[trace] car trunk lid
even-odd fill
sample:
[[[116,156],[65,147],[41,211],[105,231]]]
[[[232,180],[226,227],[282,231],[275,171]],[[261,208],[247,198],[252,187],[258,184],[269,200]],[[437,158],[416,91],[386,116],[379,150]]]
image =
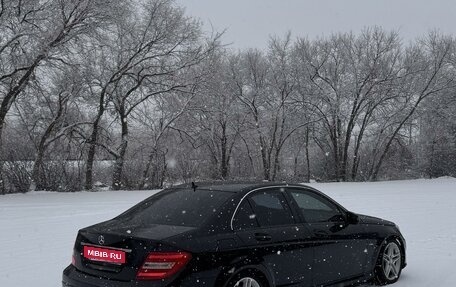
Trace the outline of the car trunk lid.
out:
[[[80,230],[77,237],[74,249],[74,264],[76,268],[88,274],[120,281],[130,281],[135,279],[138,270],[141,266],[149,253],[162,250],[178,250],[178,247],[167,245],[164,239],[193,230],[193,227],[174,226],[153,224],[147,225],[142,225],[132,222],[125,222],[114,219]]]

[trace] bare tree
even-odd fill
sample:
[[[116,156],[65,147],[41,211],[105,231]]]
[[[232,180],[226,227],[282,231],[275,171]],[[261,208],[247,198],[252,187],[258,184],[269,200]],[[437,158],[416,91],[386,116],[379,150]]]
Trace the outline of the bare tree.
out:
[[[361,147],[366,130],[372,122],[372,117],[376,110],[392,98],[392,86],[401,71],[401,48],[400,41],[396,33],[388,33],[376,28],[366,30],[357,38],[350,34],[335,35],[328,40],[321,40],[311,44],[304,39],[297,43],[296,50],[297,56],[302,66],[300,80],[309,82],[300,85],[306,88],[301,92],[311,94],[305,99],[323,119],[322,123],[329,137],[328,147],[333,157],[335,177],[338,180],[356,179],[360,157],[359,151]],[[349,171],[349,157],[353,158],[351,173]]]
[[[245,107],[247,112],[251,117],[251,130],[256,132],[261,159],[264,180],[275,180],[280,169],[281,153],[286,143],[295,132],[309,123],[304,116],[298,116],[306,113],[302,109],[303,105],[293,98],[296,85],[296,78],[293,71],[291,49],[291,37],[289,33],[284,39],[271,38],[269,52],[266,57],[260,51],[251,50],[244,54],[242,59],[243,63],[241,71],[236,71],[236,65],[232,69],[237,88],[237,97]]]
[[[454,50],[454,38],[443,36],[434,32],[428,35],[428,37],[408,49],[404,60],[403,71],[404,76],[399,79],[397,93],[399,97],[394,103],[399,109],[394,112],[395,117],[392,119],[391,132],[383,136],[374,156],[369,174],[371,180],[376,180],[385,159],[394,141],[398,136],[400,132],[416,112],[425,99],[436,96],[456,87],[455,82],[455,67],[450,63],[450,58]]]
[[[170,1],[149,1],[144,8],[146,12],[142,23],[139,21],[139,27],[134,27],[129,34],[124,34],[120,37],[127,37],[122,41],[139,46],[140,51],[134,65],[113,94],[112,100],[120,122],[121,130],[121,141],[117,149],[112,185],[116,190],[122,186],[122,170],[128,143],[128,118],[138,106],[156,96],[169,93],[178,90],[182,92],[192,93],[192,86],[201,75],[194,75],[190,78],[186,72],[189,68],[202,62],[213,50],[215,42],[205,43],[201,40],[201,32],[199,28],[199,23],[185,17],[182,9],[174,7]]]
[[[6,117],[15,100],[24,90],[38,67],[45,61],[59,60],[59,49],[90,29],[103,15],[101,7],[108,5],[109,1],[91,1],[87,0],[81,1],[56,0],[50,1],[12,0],[14,1],[2,1],[0,17],[0,29],[1,33],[0,42],[0,94],[1,98],[0,111],[0,151],[1,149],[1,138]]]
[[[212,165],[212,178],[227,179],[230,173],[230,168],[233,150],[238,142],[243,131],[246,119],[246,115],[242,112],[242,107],[236,95],[237,88],[231,77],[230,66],[231,57],[227,50],[214,55],[208,62],[210,72],[206,78],[205,82],[198,93],[199,95],[192,104],[192,110],[189,115],[189,120],[194,123],[194,127],[191,132],[195,135],[197,141],[207,149]]]
[[[33,93],[34,97],[28,97],[27,100],[17,101],[14,109],[20,121],[25,127],[28,132],[27,134],[30,139],[35,145],[35,156],[32,168],[30,190],[40,189],[46,189],[44,170],[45,164],[45,156],[48,150],[55,142],[60,140],[65,137],[71,137],[72,132],[80,126],[88,122],[83,122],[77,107],[80,103],[79,98],[81,85],[75,72],[73,71],[74,78],[66,78],[66,73],[57,74],[47,79],[54,84],[48,87],[43,87],[39,82],[33,81],[29,87],[30,93]]]

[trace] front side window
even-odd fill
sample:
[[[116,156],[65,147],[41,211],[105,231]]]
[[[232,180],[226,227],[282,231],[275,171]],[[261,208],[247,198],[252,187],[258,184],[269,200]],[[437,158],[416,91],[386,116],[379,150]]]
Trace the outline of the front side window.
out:
[[[294,220],[285,198],[281,192],[277,191],[261,191],[253,194],[249,197],[249,201],[251,204],[254,211],[259,224],[262,227],[282,225],[294,224]]]
[[[341,217],[341,213],[338,207],[325,198],[321,196],[310,191],[300,190],[291,190],[290,193],[297,205],[300,210],[303,217],[309,223],[324,222],[328,222]]]

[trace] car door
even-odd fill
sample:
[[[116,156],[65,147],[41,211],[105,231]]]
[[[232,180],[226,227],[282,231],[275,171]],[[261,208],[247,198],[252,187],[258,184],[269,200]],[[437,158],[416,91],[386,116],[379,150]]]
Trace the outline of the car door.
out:
[[[253,251],[255,257],[265,265],[270,271],[274,278],[276,286],[311,286],[312,259],[313,255],[308,241],[311,237],[311,233],[297,221],[287,201],[283,191],[278,188],[268,188],[253,192],[246,198],[242,201],[234,218],[234,227],[237,234],[247,249]]]
[[[354,222],[350,222],[345,211],[333,201],[319,193],[313,191],[309,189],[293,188],[288,188],[288,193],[295,207],[300,211],[300,215],[304,225],[311,231],[314,244],[313,281],[315,285],[319,285],[334,284],[342,281],[354,279],[363,275],[365,266],[368,259],[367,246],[367,241],[362,226]]]

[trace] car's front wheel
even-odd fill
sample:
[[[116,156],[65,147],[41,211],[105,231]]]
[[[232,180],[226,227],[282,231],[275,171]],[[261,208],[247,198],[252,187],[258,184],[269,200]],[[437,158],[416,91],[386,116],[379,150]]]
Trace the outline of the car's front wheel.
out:
[[[380,285],[392,284],[398,280],[401,274],[402,268],[402,256],[403,258],[402,250],[400,244],[397,240],[388,240],[383,246],[380,253],[377,265],[376,275],[377,283]]]

